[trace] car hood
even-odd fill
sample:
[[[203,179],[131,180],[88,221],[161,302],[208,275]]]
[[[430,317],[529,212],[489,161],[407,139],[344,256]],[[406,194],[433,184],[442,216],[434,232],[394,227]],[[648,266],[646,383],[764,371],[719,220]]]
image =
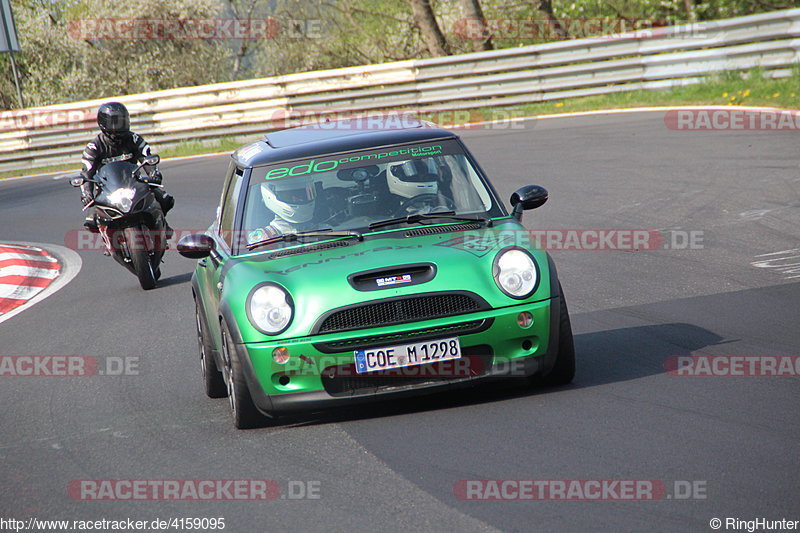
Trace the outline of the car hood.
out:
[[[471,291],[493,308],[503,307],[522,303],[500,291],[493,279],[492,268],[496,255],[504,248],[515,246],[531,250],[539,269],[539,285],[528,301],[544,300],[550,296],[548,263],[546,253],[532,248],[529,244],[527,231],[515,221],[498,223],[494,227],[468,231],[451,231],[430,235],[418,235],[442,226],[411,227],[369,236],[363,241],[348,240],[346,245],[316,251],[280,256],[286,249],[243,256],[233,259],[224,276],[223,295],[233,310],[244,308],[248,295],[256,286],[265,282],[277,283],[288,291],[294,304],[294,317],[289,328],[279,336],[267,337],[254,331],[249,334],[242,330],[242,341],[249,342],[308,336],[322,315],[334,309],[382,299],[428,293],[459,291]],[[410,279],[402,277],[407,271]]]

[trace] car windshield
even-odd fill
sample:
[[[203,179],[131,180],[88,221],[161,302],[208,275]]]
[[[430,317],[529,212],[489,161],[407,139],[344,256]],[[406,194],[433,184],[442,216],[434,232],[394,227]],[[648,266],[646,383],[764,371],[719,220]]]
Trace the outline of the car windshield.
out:
[[[503,214],[462,147],[456,140],[441,140],[427,143],[400,145],[347,153],[341,153],[253,168],[246,197],[242,227],[248,246],[269,239],[278,241],[272,248],[297,243],[292,240],[279,240],[281,235],[329,230],[333,233],[352,231],[365,232],[381,228],[392,229],[415,222],[447,222],[446,218],[432,218],[425,216],[438,214],[453,219],[457,217],[489,218]],[[391,221],[413,215],[409,220]]]

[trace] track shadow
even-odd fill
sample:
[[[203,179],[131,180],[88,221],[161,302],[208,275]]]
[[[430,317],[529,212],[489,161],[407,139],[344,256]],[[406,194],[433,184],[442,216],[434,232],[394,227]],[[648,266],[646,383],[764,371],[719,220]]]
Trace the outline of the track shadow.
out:
[[[192,272],[180,274],[166,278],[163,278],[158,281],[157,287],[161,288],[186,283],[190,281],[192,276]]]
[[[725,339],[713,332],[698,326],[686,323],[670,323],[656,325],[629,327],[575,335],[577,376],[571,387],[580,388],[630,380],[665,372],[664,364],[667,358],[672,356],[687,355],[706,347],[732,341]]]

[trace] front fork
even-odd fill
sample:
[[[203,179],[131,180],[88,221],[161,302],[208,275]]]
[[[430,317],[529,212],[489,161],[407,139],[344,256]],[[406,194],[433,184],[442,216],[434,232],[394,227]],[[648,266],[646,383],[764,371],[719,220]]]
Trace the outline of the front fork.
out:
[[[108,232],[108,227],[104,225],[98,225],[98,229],[101,236],[108,252],[112,255],[114,252]]]

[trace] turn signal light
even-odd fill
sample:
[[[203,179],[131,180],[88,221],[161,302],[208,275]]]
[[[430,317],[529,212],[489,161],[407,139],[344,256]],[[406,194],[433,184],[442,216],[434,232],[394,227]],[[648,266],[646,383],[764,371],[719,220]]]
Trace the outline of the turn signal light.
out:
[[[533,318],[530,312],[525,311],[518,315],[517,320],[519,327],[526,329],[531,326],[533,322]]]
[[[281,364],[285,364],[288,362],[290,354],[286,347],[279,347],[274,349],[272,353],[273,359],[276,363]]]

